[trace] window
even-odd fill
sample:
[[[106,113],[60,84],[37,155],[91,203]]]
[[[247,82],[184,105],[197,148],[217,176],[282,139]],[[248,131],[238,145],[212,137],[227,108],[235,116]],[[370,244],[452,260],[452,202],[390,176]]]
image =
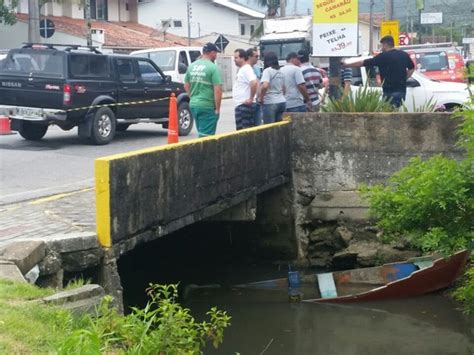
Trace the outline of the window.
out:
[[[240,29],[241,35],[244,36],[245,34],[245,24],[241,24]]]
[[[98,55],[91,55],[71,54],[69,63],[70,67],[70,72],[72,77],[100,77],[104,78],[109,77],[109,70],[107,57]]]
[[[149,63],[145,61],[140,61],[138,62],[139,66],[139,71],[142,78],[145,82],[150,82],[159,83],[163,80],[161,76],[153,66]]]
[[[151,52],[149,57],[162,71],[166,71],[175,70],[176,52],[175,50],[164,50],[166,51],[161,51]]]
[[[255,25],[250,25],[250,34],[253,35],[255,31]]]
[[[122,59],[118,59],[117,62],[118,70],[120,79],[122,82],[131,81],[136,81],[136,77],[133,68],[133,64],[132,60]]]
[[[201,54],[201,52],[196,50],[192,50],[189,52],[191,63],[195,61],[200,58]]]
[[[449,66],[448,59],[445,51],[438,51],[440,52],[416,53],[417,69],[422,72],[437,71],[447,70]]]
[[[181,28],[183,27],[182,25],[182,21],[180,20],[174,20],[173,23],[173,27],[177,28]]]
[[[180,51],[179,56],[179,63],[181,63],[187,66],[189,66],[189,64],[186,53],[185,51]]]
[[[90,0],[90,13],[91,19],[104,20],[108,20],[108,11],[107,0]],[[86,15],[85,10],[86,12],[85,6],[84,9],[84,18],[86,18]]]

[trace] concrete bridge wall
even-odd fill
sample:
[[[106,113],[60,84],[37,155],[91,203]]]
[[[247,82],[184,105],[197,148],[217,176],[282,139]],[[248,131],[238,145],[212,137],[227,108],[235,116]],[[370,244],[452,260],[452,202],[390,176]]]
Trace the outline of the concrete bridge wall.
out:
[[[252,129],[176,144],[107,157],[96,160],[96,198],[98,237],[102,246],[119,248],[119,254],[133,248],[136,243],[148,241],[219,213],[231,207],[239,204],[265,191],[289,181],[290,177],[290,126],[287,121],[269,126],[262,126]]]
[[[347,220],[364,220],[368,218],[366,202],[360,199],[357,189],[360,184],[370,185],[384,182],[394,173],[406,165],[412,157],[419,156],[427,158],[436,154],[441,154],[460,159],[463,153],[456,145],[456,121],[450,118],[449,113],[415,113],[411,114],[375,113],[347,114],[314,113],[314,114],[293,114],[291,149],[294,198],[295,229],[299,243],[299,256],[304,257],[310,231],[306,226],[328,221]]]

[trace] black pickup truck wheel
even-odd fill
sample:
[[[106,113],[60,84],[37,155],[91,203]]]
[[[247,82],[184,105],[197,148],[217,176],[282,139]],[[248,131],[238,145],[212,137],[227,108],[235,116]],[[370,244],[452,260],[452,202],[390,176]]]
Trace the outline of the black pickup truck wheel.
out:
[[[19,134],[24,138],[27,140],[31,140],[35,141],[40,140],[43,138],[46,133],[48,129],[48,125],[31,123],[32,122],[25,121],[19,130]]]
[[[185,136],[189,135],[193,127],[193,118],[189,107],[189,103],[187,102],[183,102],[179,104],[178,109],[178,120],[179,132],[179,136]]]
[[[97,110],[94,115],[92,119],[92,129],[90,139],[91,143],[98,145],[104,145],[110,143],[113,139],[115,134],[116,128],[116,121],[114,113],[110,108],[106,107],[102,107]]]

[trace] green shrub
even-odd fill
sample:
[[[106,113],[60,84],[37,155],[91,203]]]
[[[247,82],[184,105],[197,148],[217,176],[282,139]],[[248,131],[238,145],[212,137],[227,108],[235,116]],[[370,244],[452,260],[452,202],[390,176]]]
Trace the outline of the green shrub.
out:
[[[459,301],[464,302],[464,309],[466,314],[474,314],[474,267],[471,266],[466,272],[465,275],[463,285],[457,289],[453,292],[453,296]]]
[[[176,302],[178,296],[177,285],[150,285],[148,292],[150,300],[144,309],[133,308],[132,313],[126,316],[119,315],[115,309],[110,306],[112,299],[106,296],[99,310],[99,317],[87,316],[85,326],[76,331],[64,341],[59,350],[58,354],[89,354],[112,353],[143,354],[197,354],[210,341],[216,349],[223,340],[224,329],[230,325],[230,318],[225,312],[212,308],[207,314],[211,320],[198,323],[192,316],[189,309],[184,308]]]
[[[393,175],[388,181],[386,185],[362,186],[361,190],[362,194],[369,202],[371,214],[378,220],[378,224],[384,231],[389,239],[401,237],[406,237],[416,246],[425,251],[440,251],[446,253],[465,248],[472,247],[474,240],[474,109],[472,105],[455,115],[456,119],[462,116],[458,126],[459,138],[458,143],[466,152],[464,160],[458,161],[437,155],[425,161],[420,158],[412,158],[408,165]],[[474,312],[474,280],[472,268],[469,272],[465,286],[456,292],[456,297],[464,301],[467,312]]]
[[[347,95],[343,95],[340,99],[328,99],[328,102],[322,108],[322,112],[392,112],[395,110],[388,100],[383,99],[381,91],[370,89],[366,84],[365,86],[359,87],[355,93],[349,92]]]

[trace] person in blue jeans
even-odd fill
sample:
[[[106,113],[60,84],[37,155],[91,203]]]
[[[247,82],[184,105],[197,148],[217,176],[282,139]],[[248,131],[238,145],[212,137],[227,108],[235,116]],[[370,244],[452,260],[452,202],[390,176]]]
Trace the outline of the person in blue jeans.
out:
[[[248,62],[252,67],[258,80],[259,81],[260,81],[262,74],[262,68],[257,65],[259,57],[258,50],[255,48],[250,48],[246,50],[248,58]],[[254,104],[255,108],[255,125],[258,126],[262,123],[262,108],[259,102],[258,101]],[[259,86],[257,89],[257,97],[259,92],[260,88]]]
[[[391,103],[395,108],[399,108],[405,99],[406,95],[407,79],[414,73],[414,64],[409,55],[405,52],[394,48],[394,40],[392,36],[385,36],[380,40],[381,46],[381,53],[372,58],[358,61],[350,64],[343,64],[348,67],[359,67],[363,66],[368,67],[378,66],[382,82],[383,97]]]
[[[266,52],[264,59],[264,69],[262,75],[259,95],[258,98],[258,102],[262,105],[263,121],[266,124],[281,121],[286,108],[285,89],[285,78],[279,67],[277,55],[273,52]]]

